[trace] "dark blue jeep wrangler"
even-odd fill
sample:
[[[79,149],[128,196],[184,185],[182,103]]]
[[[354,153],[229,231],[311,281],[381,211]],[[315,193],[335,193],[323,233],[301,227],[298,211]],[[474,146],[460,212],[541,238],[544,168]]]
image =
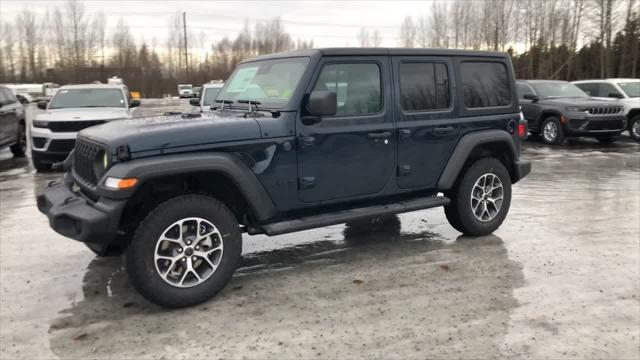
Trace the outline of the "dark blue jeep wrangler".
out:
[[[520,139],[526,135],[526,124],[520,115],[511,61],[504,53],[417,49],[344,49],[313,50],[264,56],[242,62],[227,81],[212,112],[196,116],[168,116],[109,123],[80,131],[74,151],[64,163],[66,171],[63,181],[51,184],[37,196],[39,209],[48,216],[51,227],[60,234],[86,243],[97,255],[126,251],[126,267],[132,283],[147,299],[167,307],[189,306],[206,300],[221,290],[233,275],[241,255],[241,233],[273,235],[440,206],[444,206],[446,217],[454,228],[468,235],[487,235],[498,228],[507,215],[511,199],[511,186],[530,172],[530,163],[519,159]]]

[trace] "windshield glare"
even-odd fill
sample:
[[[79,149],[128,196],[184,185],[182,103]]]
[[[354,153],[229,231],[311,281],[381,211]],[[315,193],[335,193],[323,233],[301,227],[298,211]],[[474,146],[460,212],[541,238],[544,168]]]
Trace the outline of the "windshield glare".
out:
[[[532,84],[537,94],[543,97],[587,97],[589,96],[576,86],[572,84],[568,83],[556,82],[550,82],[548,83],[540,83]]]
[[[49,109],[70,108],[95,107],[116,107],[123,108],[127,105],[123,96],[123,92],[119,89],[63,89],[58,91],[52,100]]]
[[[258,61],[239,65],[229,79],[220,93],[217,98],[223,100],[231,100],[235,102],[242,100],[259,101],[264,108],[282,108],[287,106],[292,95],[299,82],[302,75],[309,61],[305,56],[300,58],[288,58]]]
[[[204,92],[204,94],[202,104],[204,106],[210,106],[215,103],[214,102],[217,96],[222,88],[206,88]]]
[[[617,84],[620,86],[627,96],[631,98],[640,97],[640,81],[637,81],[633,82],[621,82]]]

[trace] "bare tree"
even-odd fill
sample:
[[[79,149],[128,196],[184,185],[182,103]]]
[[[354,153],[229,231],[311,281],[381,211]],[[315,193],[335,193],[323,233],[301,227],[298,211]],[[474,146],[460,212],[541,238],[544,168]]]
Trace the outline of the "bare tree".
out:
[[[412,19],[410,16],[407,16],[402,23],[400,30],[400,42],[402,46],[410,48],[415,46],[416,40],[416,28]]]
[[[365,27],[361,27],[357,35],[358,41],[361,47],[368,47],[370,42],[369,38],[369,34],[366,28]]]
[[[34,12],[25,8],[17,17],[16,25],[18,26],[18,34],[20,50],[20,61],[21,77],[39,77],[35,75],[39,71],[36,65],[36,53],[38,42],[36,17]]]
[[[104,13],[100,10],[95,16],[92,23],[92,31],[94,34],[94,38],[99,49],[100,53],[100,63],[103,68],[105,64],[105,51],[107,35],[106,34],[106,18]]]
[[[424,15],[419,17],[417,24],[417,42],[420,47],[424,48],[429,47],[431,37],[430,35],[431,31],[430,26],[430,22],[428,17]]]

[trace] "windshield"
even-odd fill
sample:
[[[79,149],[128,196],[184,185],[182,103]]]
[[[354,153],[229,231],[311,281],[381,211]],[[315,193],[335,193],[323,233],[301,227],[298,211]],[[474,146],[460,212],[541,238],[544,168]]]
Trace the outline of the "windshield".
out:
[[[536,92],[539,96],[546,97],[588,97],[588,95],[579,88],[571,83],[555,82],[549,82],[547,83],[536,83],[532,84]]]
[[[188,90],[192,89],[192,85],[179,85],[179,89],[182,90]]]
[[[94,107],[118,107],[122,108],[126,106],[125,100],[123,96],[123,92],[119,89],[65,89],[59,90],[53,98],[48,109],[71,108]]]
[[[226,83],[223,89],[217,98],[221,100],[231,100],[235,102],[241,100],[260,101],[261,107],[270,108],[282,108],[287,106],[292,95],[299,82],[302,75],[309,61],[305,56],[301,58],[287,58],[252,62],[239,65]]]
[[[622,89],[628,97],[632,98],[636,97],[640,97],[640,81],[635,81],[637,82],[619,82],[618,84]]]
[[[202,104],[204,106],[210,106],[215,103],[214,102],[214,101],[222,88],[221,87],[217,88],[205,88],[204,93]]]

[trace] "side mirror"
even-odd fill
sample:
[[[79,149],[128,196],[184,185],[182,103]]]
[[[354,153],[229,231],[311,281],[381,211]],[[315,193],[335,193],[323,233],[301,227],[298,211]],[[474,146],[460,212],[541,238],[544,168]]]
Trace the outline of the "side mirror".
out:
[[[619,92],[615,91],[614,92],[610,92],[607,97],[620,99],[624,98],[624,95]]]
[[[527,100],[530,100],[535,103],[536,102],[540,99],[539,98],[537,95],[528,93],[529,94],[524,94],[523,98]]]
[[[196,106],[200,106],[200,99],[198,98],[191,98],[189,102],[191,104],[189,105]]]
[[[37,106],[39,109],[46,110],[48,102],[45,100],[40,100],[42,101],[38,101]]]
[[[320,122],[322,117],[335,115],[337,111],[337,96],[335,92],[329,91],[322,91],[318,90],[311,93],[308,98],[307,103],[305,108],[307,115],[303,117],[303,124],[310,125]]]
[[[130,101],[129,108],[133,108],[141,106],[140,105],[140,100],[135,99],[131,99]]]

